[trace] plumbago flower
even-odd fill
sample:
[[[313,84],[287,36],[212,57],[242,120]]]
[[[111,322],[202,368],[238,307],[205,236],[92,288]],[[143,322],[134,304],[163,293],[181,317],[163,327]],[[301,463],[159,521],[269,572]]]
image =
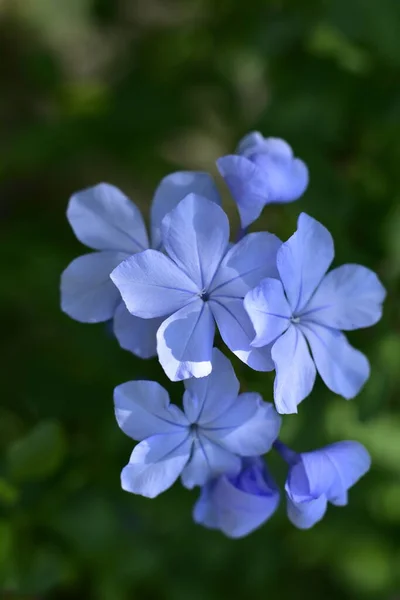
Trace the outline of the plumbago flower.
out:
[[[334,257],[333,239],[327,229],[314,219],[303,213],[299,216],[297,232],[280,247],[277,256],[277,265],[281,281],[268,277],[246,295],[244,303],[257,335],[251,344],[255,347],[272,346],[272,357],[276,370],[274,393],[276,407],[279,413],[296,413],[298,404],[312,391],[317,370],[330,390],[348,399],[353,398],[359,391],[369,376],[369,364],[366,357],[350,345],[341,330],[351,330],[372,326],[381,318],[385,290],[374,272],[360,265],[347,264],[326,273]]]
[[[258,455],[268,452],[279,433],[280,419],[272,404],[264,402],[259,394],[245,393],[238,396],[239,384],[229,360],[218,349],[213,350],[213,371],[207,378],[186,380],[183,401],[183,412],[179,407],[170,404],[168,393],[158,383],[151,381],[131,381],[116,387],[114,394],[116,420],[123,432],[140,443],[134,448],[129,463],[122,471],[121,480],[123,489],[130,492],[152,498],[169,488],[181,476],[183,485],[188,488],[204,484],[211,478],[223,473],[235,476],[241,468],[240,457]]]
[[[337,506],[345,506],[348,501],[348,490],[369,470],[371,462],[370,456],[362,444],[354,441],[342,441],[311,452],[307,452],[299,454],[291,450],[279,441],[275,441],[274,446],[289,465],[289,470],[285,487],[287,498],[287,511],[288,517],[293,524],[302,529],[308,529],[324,517],[329,502]]]
[[[119,292],[110,279],[109,275],[114,268],[128,256],[149,248],[149,240],[142,216],[138,208],[117,188],[109,184],[102,183],[93,187],[74,194],[70,199],[67,211],[67,217],[76,236],[83,244],[96,251],[73,260],[63,273],[61,280],[61,302],[62,310],[75,320],[88,323],[96,323],[113,319],[114,332],[121,346],[144,359],[156,354],[156,332],[161,322],[160,319],[145,320],[130,315],[121,299]],[[158,250],[161,246],[160,228],[162,219],[173,208],[190,192],[197,192],[219,204],[220,198],[211,176],[206,173],[196,172],[177,172],[169,175],[162,180],[155,193],[151,209],[151,245]]]
[[[260,132],[252,132],[244,137],[239,144],[236,154],[222,157],[217,160],[217,166],[238,206],[241,219],[242,228],[246,228],[259,217],[265,205],[272,203],[287,203],[298,199],[305,191],[309,182],[308,170],[304,162],[294,157],[292,149],[287,142],[278,138],[264,138]]]
[[[174,381],[192,377],[203,377],[208,375],[212,368],[211,358],[215,331],[215,321],[226,345],[244,362],[257,371],[268,371],[274,369],[269,348],[256,348],[249,345],[254,337],[254,330],[243,305],[243,299],[246,293],[264,278],[277,276],[276,255],[281,242],[276,236],[263,232],[249,234],[234,246],[229,246],[229,224],[227,216],[217,204],[197,194],[190,194],[179,203],[177,207],[164,217],[161,227],[161,238],[166,254],[153,250],[147,250],[132,256],[120,264],[110,275],[119,290],[130,313],[143,319],[165,318],[157,331],[157,349],[159,360],[169,378]]]
[[[208,482],[202,489],[200,497],[194,508],[193,517],[195,522],[211,529],[217,529],[221,531],[227,536],[233,538],[239,538],[247,535],[265,523],[272,515],[278,506],[280,497],[278,488],[268,471],[264,461],[259,457],[243,458],[241,471],[236,475],[222,475]]]

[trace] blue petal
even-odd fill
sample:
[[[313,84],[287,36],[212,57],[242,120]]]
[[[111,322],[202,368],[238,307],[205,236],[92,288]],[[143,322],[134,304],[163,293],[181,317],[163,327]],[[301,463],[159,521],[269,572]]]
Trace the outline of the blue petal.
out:
[[[197,295],[199,290],[189,277],[170,259],[160,252],[153,250],[146,251],[129,257],[111,273],[111,278],[119,290],[130,313],[141,318],[155,318],[170,314],[186,305]]]
[[[74,194],[70,199],[67,211],[67,217],[77,238],[85,245],[96,250],[120,251],[132,254],[147,249],[149,245],[146,230],[142,216],[138,208],[115,186],[104,183],[95,186]]]
[[[347,490],[353,486],[363,475],[367,473],[371,465],[371,459],[369,454],[363,445],[354,441],[342,441],[326,447],[322,449],[335,468],[336,474],[331,485],[326,492],[329,501],[336,505],[343,505],[347,504]]]
[[[266,277],[279,277],[276,265],[276,259],[278,250],[282,242],[275,236],[266,232],[249,233],[239,242],[231,247],[225,255],[210,287],[210,298],[217,298],[229,296],[242,299],[248,291],[257,285]]]
[[[293,151],[290,145],[284,140],[280,138],[270,137],[264,139],[262,144],[257,144],[255,150],[260,153],[264,153],[275,158],[287,159],[288,161],[294,158]]]
[[[231,405],[225,407],[225,411],[213,420],[206,423],[202,422],[199,429],[207,438],[230,451],[240,456],[256,456],[264,454],[270,450],[279,433],[281,421],[272,404],[264,402],[259,394],[253,393],[243,393],[236,398],[232,398]]]
[[[242,299],[226,297],[228,298],[209,301],[210,306],[222,338],[225,343],[234,354],[242,361],[255,370],[260,371],[270,371],[274,369],[274,364],[271,357],[271,347],[255,348],[250,345],[255,336],[255,332],[249,317],[244,308]]]
[[[300,198],[306,190],[309,180],[308,170],[304,162],[298,158],[293,159],[281,154],[276,154],[260,152],[256,148],[256,153],[250,157],[252,161],[265,175],[267,195],[267,203],[286,203],[294,201]],[[278,146],[275,142],[274,147]]]
[[[272,347],[272,357],[274,361],[276,370],[276,375],[274,385],[274,397],[276,408],[280,414],[288,414],[297,413],[297,405],[309,395],[314,385],[316,374],[315,366],[308,349],[304,336],[298,327],[291,325],[287,331],[276,341]]]
[[[265,153],[271,156],[278,157],[289,160],[293,158],[293,152],[291,146],[284,140],[280,138],[270,137],[266,138],[259,132],[251,132],[242,138],[237,147],[237,153],[247,157],[252,155],[255,153]]]
[[[238,538],[246,536],[266,522],[275,511],[279,503],[279,492],[275,484],[267,473],[264,465],[255,461],[243,468],[240,474],[236,478],[222,476],[205,486],[202,490],[201,495],[194,508],[193,515],[195,522],[212,529],[219,529],[230,538]]]
[[[144,359],[151,358],[157,354],[156,343],[156,333],[162,322],[162,318],[148,319],[141,319],[130,314],[123,302],[120,302],[114,316],[113,331],[119,343],[122,348],[131,352],[137,356]]]
[[[277,256],[277,264],[281,279],[290,305],[294,314],[299,315],[321,281],[333,260],[334,254],[333,240],[328,230],[315,220],[302,212],[298,220],[298,228],[288,241],[282,244]]]
[[[243,229],[248,226],[259,217],[264,206],[270,203],[284,203],[296,200],[303,194],[307,187],[309,179],[308,170],[304,162],[299,159],[294,158],[290,147],[285,141],[274,138],[270,138],[254,145],[247,142],[242,146],[241,156],[230,155],[220,158],[217,162],[217,166],[238,206]]]
[[[351,346],[344,335],[339,331],[314,324],[307,324],[300,326],[308,341],[318,372],[329,389],[349,400],[357,395],[369,377],[370,371],[369,363],[365,355]]]
[[[235,155],[229,155],[217,159],[217,166],[219,171],[237,204],[241,220],[242,227],[246,228],[259,217],[267,201],[267,189],[265,177],[265,173],[259,167],[246,157]]]
[[[171,405],[168,393],[159,383],[152,381],[130,381],[115,387],[114,394],[115,415],[119,426],[125,434],[135,440],[140,441],[150,436],[178,432],[182,433],[183,429],[188,430],[189,422],[180,409],[176,405]]]
[[[196,284],[200,290],[206,291],[226,251],[229,240],[229,221],[223,210],[215,203],[205,198],[195,194],[189,194],[178,206],[165,216],[162,225],[162,241],[167,252],[174,261]]]
[[[190,423],[206,423],[216,418],[228,408],[237,398],[239,391],[239,382],[235,374],[231,363],[218,349],[214,348],[212,354],[212,371],[209,376],[197,379],[193,378],[184,382],[186,390],[183,399],[184,411]]]
[[[256,334],[256,336],[252,342],[252,346],[257,347],[261,347],[269,344],[286,331],[290,324],[291,310],[284,294],[282,283],[278,280],[270,278],[266,278],[255,288],[247,293],[244,299],[244,306],[250,318]]]
[[[302,319],[310,320],[335,329],[350,330],[371,326],[380,320],[382,313],[382,306],[386,293],[384,288],[374,272],[360,265],[347,264],[333,270],[326,275],[310,300],[303,310]]]
[[[158,435],[148,438],[137,445],[131,455],[128,465],[122,470],[121,479],[122,488],[126,491],[150,498],[154,498],[167,489],[172,486],[182,472],[189,459],[192,445],[191,436],[185,429],[180,433],[174,433],[170,435]]]
[[[296,503],[302,503],[317,499],[321,496],[326,496],[327,491],[329,490],[336,476],[335,466],[330,463],[329,458],[323,449],[314,451],[306,452],[301,454],[294,465],[290,467],[285,487],[286,492],[292,501]]]
[[[167,376],[173,381],[179,381],[191,377],[204,377],[210,374],[212,367],[211,360],[215,329],[215,325],[209,305],[198,298],[173,314],[162,323],[157,333],[157,350],[160,362]]]
[[[191,489],[195,486],[199,485],[203,485],[212,478],[224,473],[235,475],[240,471],[241,465],[240,459],[232,453],[207,439],[199,431],[193,447],[190,459],[182,473],[182,483],[186,488]]]
[[[89,323],[96,323],[106,321],[112,318],[121,300],[120,294],[110,278],[111,271],[126,258],[125,254],[117,252],[95,252],[78,257],[72,261],[62,274],[60,290],[61,294],[61,307],[64,312],[77,321]]]
[[[302,453],[298,461],[290,468],[288,478],[285,487],[288,495],[293,502],[300,503],[317,499],[323,496],[335,504],[342,505],[347,504],[347,492],[370,468],[370,457],[365,448],[357,442],[347,441],[337,443],[314,451]]]
[[[302,503],[294,503],[288,496],[287,501],[287,512],[289,520],[297,527],[301,529],[309,529],[322,519],[326,513],[327,505],[327,500],[325,496],[320,496],[319,498]]]
[[[161,223],[166,214],[176,207],[182,199],[190,193],[198,194],[220,205],[221,205],[221,199],[213,179],[208,173],[191,171],[179,171],[168,175],[162,179],[155,193],[151,209],[151,220],[152,242],[153,248],[159,249],[162,244],[161,235]]]
[[[265,139],[261,133],[257,131],[254,131],[247,134],[240,140],[236,149],[236,154],[246,155],[249,151],[253,151],[254,147],[263,146]]]

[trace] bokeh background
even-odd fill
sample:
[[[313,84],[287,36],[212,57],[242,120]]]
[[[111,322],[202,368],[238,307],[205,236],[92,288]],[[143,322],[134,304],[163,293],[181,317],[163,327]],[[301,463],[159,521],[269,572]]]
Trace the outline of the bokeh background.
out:
[[[400,598],[400,105],[400,3],[396,0],[245,0],[0,0],[0,160],[2,365],[0,415],[0,599],[113,600],[212,600],[238,598],[389,600]],[[363,441],[373,456],[373,469],[352,491],[348,508],[331,507],[324,521],[308,532],[296,531],[285,518],[284,502],[269,524],[244,540],[232,541],[192,524],[191,509],[198,494],[177,486],[152,502],[121,491],[118,474],[128,458],[133,443],[118,430],[113,416],[112,391],[115,385],[136,377],[167,381],[156,361],[139,361],[119,347],[104,325],[84,325],[71,321],[59,308],[59,275],[72,258],[86,251],[73,236],[65,217],[67,199],[75,191],[103,180],[119,185],[147,213],[155,187],[162,176],[176,169],[203,169],[215,172],[215,158],[233,150],[241,135],[253,129],[287,139],[310,167],[311,184],[303,199],[290,205],[267,207],[255,229],[266,228],[285,239],[294,231],[299,211],[307,211],[330,228],[336,243],[336,263],[359,262],[377,271],[389,292],[383,320],[374,328],[349,334],[350,340],[367,354],[373,367],[370,380],[358,398],[349,403],[329,392],[320,381],[298,414],[284,419],[283,439],[300,451],[345,438]],[[244,387],[262,392],[266,400],[271,400],[273,375],[259,375],[235,360]],[[279,482],[285,477],[278,458],[269,461]],[[180,398],[181,384],[168,385],[175,402]],[[235,208],[224,190],[226,207],[237,224]]]

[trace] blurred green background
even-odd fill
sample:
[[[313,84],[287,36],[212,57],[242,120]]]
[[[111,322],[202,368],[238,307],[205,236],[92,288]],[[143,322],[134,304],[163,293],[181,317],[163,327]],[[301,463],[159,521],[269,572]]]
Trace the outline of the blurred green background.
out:
[[[396,0],[245,0],[0,0],[0,157],[2,368],[0,424],[0,598],[95,600],[211,600],[236,598],[390,600],[400,599],[400,103],[400,2]],[[362,441],[373,455],[373,469],[352,491],[348,508],[331,507],[325,520],[309,532],[296,531],[286,520],[283,501],[272,521],[245,540],[231,541],[192,524],[191,509],[198,494],[177,486],[152,502],[120,490],[119,473],[128,458],[133,443],[120,432],[113,418],[112,391],[115,385],[136,377],[167,381],[156,361],[140,361],[121,349],[103,325],[81,325],[59,311],[59,275],[72,258],[86,251],[75,239],[64,215],[70,193],[104,180],[119,186],[147,212],[156,184],[168,171],[201,168],[215,173],[214,159],[233,150],[240,136],[252,129],[287,139],[310,167],[311,184],[303,199],[288,206],[268,206],[255,228],[267,228],[285,240],[293,231],[302,209],[323,222],[335,236],[337,264],[357,261],[377,271],[388,290],[384,319],[374,328],[350,334],[350,340],[370,357],[373,375],[358,398],[349,403],[330,392],[319,382],[297,416],[285,417],[282,439],[301,451],[344,438]],[[256,374],[235,360],[243,386],[271,399],[273,376]],[[269,461],[279,481],[284,475],[278,458]],[[181,383],[168,386],[176,402],[181,395]],[[237,224],[235,208],[225,193],[225,205]]]

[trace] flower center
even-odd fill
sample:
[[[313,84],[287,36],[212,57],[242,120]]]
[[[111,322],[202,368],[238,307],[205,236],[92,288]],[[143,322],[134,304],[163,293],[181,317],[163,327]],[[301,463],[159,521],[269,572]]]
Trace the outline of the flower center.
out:
[[[204,288],[199,294],[201,300],[204,300],[202,301],[207,302],[209,299],[209,294]]]
[[[194,437],[197,433],[198,427],[197,423],[191,423],[189,427],[190,432]]]
[[[293,324],[296,324],[300,323],[300,317],[298,316],[292,316],[291,319],[290,319]]]

